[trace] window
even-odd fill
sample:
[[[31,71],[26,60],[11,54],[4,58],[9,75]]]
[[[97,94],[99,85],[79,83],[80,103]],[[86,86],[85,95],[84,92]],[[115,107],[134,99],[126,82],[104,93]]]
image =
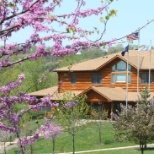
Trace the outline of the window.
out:
[[[126,63],[123,61],[121,61],[117,63],[117,71],[126,71]]]
[[[102,82],[102,74],[93,74],[92,77],[92,83],[95,84],[101,84]]]
[[[115,72],[116,68],[115,66],[116,65],[112,66],[112,72]]]
[[[113,112],[118,114],[119,112],[120,114],[121,110],[120,103],[114,103],[113,106]]]
[[[112,83],[121,82],[126,82],[127,78],[127,73],[126,75],[127,69],[127,67],[126,62],[122,61],[119,62],[115,65],[112,66],[112,70],[111,81]],[[129,84],[131,80],[131,76],[129,72],[128,74],[128,82]],[[128,65],[128,71],[131,71],[131,67],[132,66]]]
[[[112,72],[117,72],[126,71],[127,67],[126,62],[122,61],[118,62],[117,64],[112,66]],[[132,66],[128,65],[128,71],[131,71],[131,67]]]
[[[149,73],[144,73],[142,74],[141,75],[141,83],[144,84],[148,84],[149,82]],[[150,83],[152,83],[152,74],[150,74]]]
[[[71,82],[72,84],[76,84],[76,74],[72,74],[71,77]]]
[[[97,103],[95,102],[91,102],[91,109],[96,111],[97,112],[102,111],[100,110],[105,109],[104,107],[104,103],[102,102]]]
[[[111,81],[112,83],[119,82],[126,82],[126,74],[112,74],[112,77]],[[130,83],[131,79],[131,77],[129,73],[128,75],[128,83]]]

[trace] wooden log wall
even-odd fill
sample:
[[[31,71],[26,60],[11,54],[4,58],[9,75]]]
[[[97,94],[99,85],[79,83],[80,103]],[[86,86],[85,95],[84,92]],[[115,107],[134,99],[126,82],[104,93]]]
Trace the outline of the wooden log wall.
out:
[[[113,87],[120,87],[124,89],[126,89],[126,82],[121,82],[111,83],[112,70],[112,66],[119,62],[120,60],[121,59],[116,59],[98,71],[87,71],[69,72],[58,72],[59,90],[59,92],[70,91],[81,91],[86,89],[92,86],[96,86]],[[128,88],[130,92],[136,92],[137,90],[137,69],[133,67],[131,67],[131,73],[130,71],[131,79],[131,83],[128,84]],[[96,73],[102,74],[102,84],[92,84],[92,74],[93,74]],[[139,91],[141,91],[144,87],[148,87],[148,84],[141,84],[141,78],[139,78]],[[154,92],[154,70],[152,73],[153,80],[152,78],[152,83],[150,86],[151,93],[152,92]],[[72,73],[76,74],[76,84],[72,84],[71,81],[71,74],[74,74]],[[141,71],[140,69],[140,75],[145,72],[148,73],[148,69],[147,71]]]
[[[92,90],[91,90],[87,93],[86,94],[87,98],[87,102],[108,102],[108,100],[97,93]]]

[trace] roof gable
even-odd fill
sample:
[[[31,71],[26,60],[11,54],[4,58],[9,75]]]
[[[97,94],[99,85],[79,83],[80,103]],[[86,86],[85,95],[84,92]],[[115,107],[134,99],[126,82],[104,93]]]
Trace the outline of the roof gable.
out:
[[[119,55],[117,55],[115,56],[107,61],[107,62],[103,64],[95,70],[98,70],[104,67],[110,63],[118,58],[119,59],[127,63],[127,59],[126,58]],[[129,60],[129,65],[130,65],[136,68],[137,70],[138,65],[138,61],[136,56],[131,56]],[[140,62],[139,66],[141,66],[141,63],[143,59],[143,57],[140,57]]]
[[[81,93],[80,94],[80,95],[88,93],[91,89],[92,90],[96,92],[100,95],[105,98],[110,102],[115,101],[125,101],[125,90],[119,87],[114,88],[106,87],[97,87],[93,86],[85,90]]]
[[[89,88],[85,90],[81,93],[78,95],[82,95],[87,93],[91,91],[91,90],[97,93],[101,96],[108,100],[110,102],[112,102],[112,100],[108,97],[98,90],[96,89],[98,88],[92,87]]]
[[[121,52],[117,52],[119,53],[116,53],[108,55],[94,59],[89,60],[75,64],[74,65],[61,68],[53,70],[56,72],[73,71],[95,71],[100,69],[101,68],[102,68],[117,58],[118,58],[126,62],[127,62],[127,54],[124,55],[126,56],[121,56]],[[129,64],[137,69],[138,65],[140,66],[140,69],[149,69],[149,63],[150,55],[148,51],[147,51],[129,50],[129,58],[128,60]],[[154,69],[154,61],[152,61],[151,64],[151,69]],[[151,56],[153,56],[154,58],[154,51],[152,51]],[[139,55],[139,59],[138,57]]]

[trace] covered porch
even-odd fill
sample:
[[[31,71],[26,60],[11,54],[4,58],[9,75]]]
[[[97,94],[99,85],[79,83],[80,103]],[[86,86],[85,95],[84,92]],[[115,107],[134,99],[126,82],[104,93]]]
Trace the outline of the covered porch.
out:
[[[95,87],[93,86],[86,90],[79,95],[84,94],[87,96],[87,100],[86,100],[90,107],[91,111],[94,110],[98,112],[98,115],[101,111],[104,115],[105,112],[107,112],[107,118],[113,119],[112,114],[113,113],[118,114],[119,111],[120,113],[120,104],[126,105],[126,91],[124,89],[117,87],[118,88],[100,87]],[[137,97],[136,92],[129,92],[128,97],[128,104],[131,105],[135,105],[137,100]],[[101,118],[103,118],[102,116]]]

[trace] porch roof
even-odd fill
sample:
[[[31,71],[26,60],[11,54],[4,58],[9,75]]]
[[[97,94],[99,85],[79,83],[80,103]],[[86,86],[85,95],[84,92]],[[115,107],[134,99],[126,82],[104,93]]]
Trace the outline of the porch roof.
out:
[[[82,94],[86,94],[88,91],[92,90],[96,92],[102,96],[103,97],[104,97],[109,100],[109,102],[117,101],[121,102],[125,102],[126,100],[126,90],[119,87],[112,88],[110,87],[97,87],[93,86],[88,89],[82,92],[80,95]],[[138,97],[137,95],[137,92],[128,92],[128,102],[137,102],[135,101],[139,99],[137,98],[139,97],[140,100],[141,97],[140,92],[139,95]],[[154,96],[154,92],[149,93],[151,94],[149,99],[152,99]]]
[[[97,93],[108,100],[110,102],[117,101],[121,102],[125,102],[126,100],[126,90],[119,87],[112,88],[110,87],[99,87],[93,86],[83,91],[70,91],[66,92],[58,93],[58,87],[56,86],[54,87],[49,88],[34,92],[30,93],[29,94],[29,95],[39,97],[50,96],[51,100],[61,100],[65,98],[67,98],[71,99],[75,96],[76,96],[80,95],[85,94],[91,90],[95,91]],[[136,92],[128,92],[128,102],[137,102],[135,101],[139,99],[136,97],[138,97]],[[154,97],[154,92],[149,93],[151,94],[150,99]],[[139,98],[141,98],[140,94],[139,93]]]
[[[49,88],[37,91],[30,93],[29,94],[29,95],[39,97],[50,96],[51,100],[61,100],[65,98],[69,97],[69,99],[71,99],[75,96],[79,95],[81,92],[82,91],[70,91],[66,92],[58,93],[58,86],[54,86],[54,87]]]

